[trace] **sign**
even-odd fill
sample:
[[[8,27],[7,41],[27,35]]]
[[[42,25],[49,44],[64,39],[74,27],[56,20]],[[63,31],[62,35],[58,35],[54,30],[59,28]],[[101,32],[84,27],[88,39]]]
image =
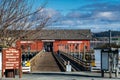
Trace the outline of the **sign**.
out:
[[[81,41],[67,41],[67,43],[78,43],[79,44],[80,43],[84,43]]]
[[[20,41],[20,43],[34,43],[34,41]]]
[[[102,77],[104,77],[104,71],[109,71],[110,79],[112,77],[112,73],[114,69],[115,71],[115,75],[117,78],[118,74],[118,59],[119,61],[118,56],[119,56],[118,53],[118,49],[116,48],[111,48],[107,49],[103,49],[101,52],[101,69],[102,73],[101,71]]]
[[[8,49],[3,49],[2,58],[2,71],[4,74],[5,70],[17,69],[21,69],[21,50],[14,48],[6,48]]]
[[[109,54],[106,52],[102,52],[101,55],[101,69],[104,70],[108,71],[109,69]]]
[[[56,40],[42,40],[42,42],[54,42]]]

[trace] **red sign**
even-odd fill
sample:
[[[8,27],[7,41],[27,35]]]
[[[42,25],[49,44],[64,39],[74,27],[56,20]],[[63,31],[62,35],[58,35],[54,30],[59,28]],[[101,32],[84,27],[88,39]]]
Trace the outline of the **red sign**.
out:
[[[6,48],[8,49],[3,49],[2,58],[2,67],[3,73],[4,73],[6,69],[20,69],[21,67],[21,50],[14,48]]]

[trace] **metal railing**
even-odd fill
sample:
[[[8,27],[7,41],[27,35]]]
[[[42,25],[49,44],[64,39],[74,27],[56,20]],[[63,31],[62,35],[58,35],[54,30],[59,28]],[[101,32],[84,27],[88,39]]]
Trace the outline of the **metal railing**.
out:
[[[73,66],[77,66],[81,67],[81,69],[81,70],[90,71],[91,69],[91,62],[89,61],[84,61],[80,59],[76,58],[78,57],[74,57],[71,55],[69,55],[63,52],[60,52],[61,56],[63,57],[63,56],[68,60],[70,60],[72,66],[75,65]],[[80,68],[76,67],[76,68],[80,69]]]

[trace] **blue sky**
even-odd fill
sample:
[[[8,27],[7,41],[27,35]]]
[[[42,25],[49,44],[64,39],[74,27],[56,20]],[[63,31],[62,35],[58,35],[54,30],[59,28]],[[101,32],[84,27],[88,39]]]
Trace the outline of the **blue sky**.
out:
[[[47,2],[47,4],[43,11],[48,13],[46,14],[52,17],[58,21],[49,26],[49,28],[55,28],[72,29],[91,29],[92,32],[97,32],[109,30],[115,30],[120,31],[120,0],[37,0],[35,3],[36,7],[41,4],[45,2]]]

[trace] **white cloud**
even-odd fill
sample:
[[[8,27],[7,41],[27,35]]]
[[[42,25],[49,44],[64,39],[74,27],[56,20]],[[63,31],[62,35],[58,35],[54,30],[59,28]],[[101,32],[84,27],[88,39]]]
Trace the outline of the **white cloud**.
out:
[[[119,21],[120,20],[119,16],[120,18],[120,12],[115,11],[117,12],[108,11],[110,12],[104,11],[106,12],[97,12],[93,14],[95,15],[92,15],[92,18],[97,19],[110,20],[114,21],[115,20]]]
[[[76,23],[72,20],[65,20],[60,22],[63,24],[66,25],[74,25]]]
[[[111,12],[100,12],[99,14],[98,12],[98,17],[104,17],[109,18],[113,16],[113,13]]]
[[[120,22],[119,24],[120,18],[119,18],[120,16],[119,11],[114,12],[110,11],[96,11],[92,13],[87,15],[85,12],[85,14],[81,14],[77,12],[73,13],[75,12],[70,13],[69,15],[69,12],[66,16],[62,15],[61,14],[61,13],[55,10],[48,8],[50,9],[45,9],[41,11],[45,14],[43,15],[47,15],[47,16],[55,18],[55,17],[59,17],[58,20],[59,22],[56,24],[48,27],[51,28],[53,27],[54,30],[55,26],[57,28],[61,28],[59,29],[63,28],[68,29],[66,28],[71,29],[91,29],[92,32],[97,32],[109,30],[109,29],[114,30],[120,30]]]
[[[61,14],[59,12],[51,8],[44,8],[41,10],[41,14],[42,12],[45,16],[52,17],[57,15],[58,17],[58,13],[60,17]]]
[[[79,24],[83,24],[82,20],[76,20],[76,24],[81,25]]]

